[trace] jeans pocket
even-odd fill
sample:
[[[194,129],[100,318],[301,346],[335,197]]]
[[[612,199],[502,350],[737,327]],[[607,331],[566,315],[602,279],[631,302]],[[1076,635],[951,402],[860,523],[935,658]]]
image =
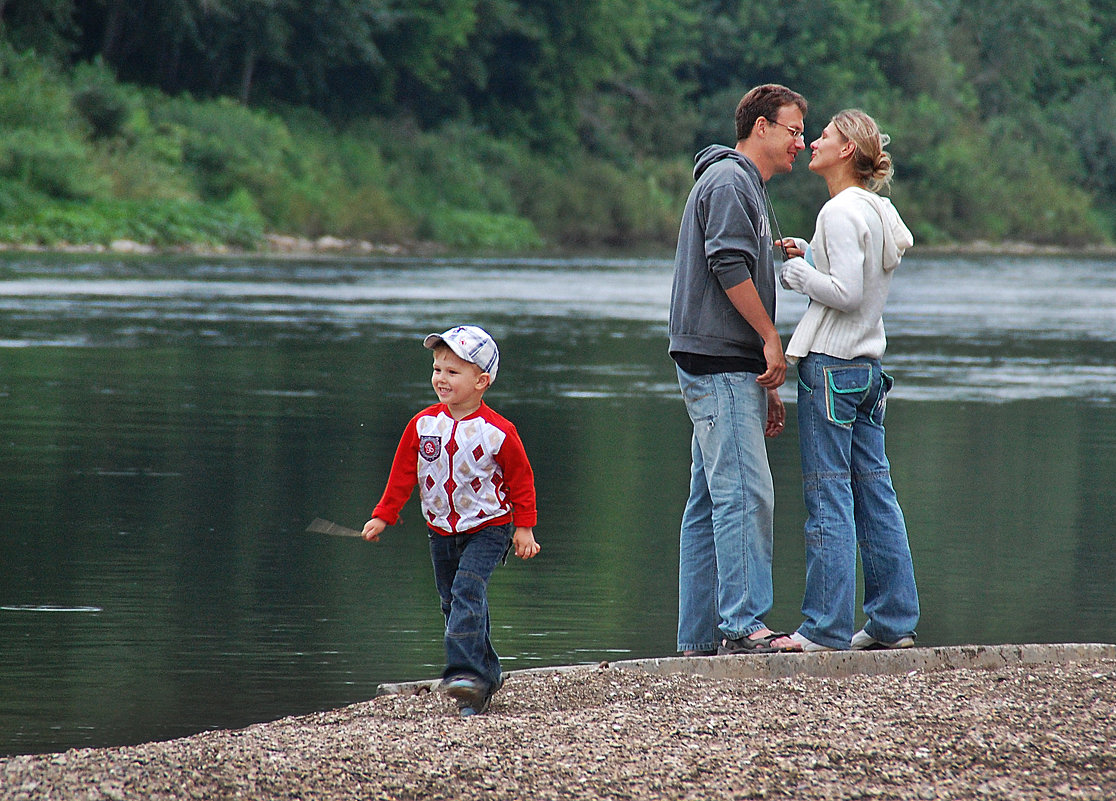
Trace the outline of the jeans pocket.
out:
[[[824,367],[826,393],[826,414],[829,421],[835,424],[848,427],[856,421],[857,409],[872,384],[872,366],[868,364],[849,364],[847,365],[829,365]]]
[[[807,380],[807,370],[805,366],[804,361],[800,361],[797,370],[797,382],[799,390],[804,391],[810,395],[813,395],[813,388]]]
[[[881,426],[884,424],[887,396],[893,387],[894,383],[894,378],[881,370],[881,377],[879,391],[870,416],[871,421],[875,424]]]
[[[713,380],[711,376],[697,376],[678,370],[680,390],[689,416],[694,424],[703,422],[710,423],[714,421],[717,415],[717,399]]]

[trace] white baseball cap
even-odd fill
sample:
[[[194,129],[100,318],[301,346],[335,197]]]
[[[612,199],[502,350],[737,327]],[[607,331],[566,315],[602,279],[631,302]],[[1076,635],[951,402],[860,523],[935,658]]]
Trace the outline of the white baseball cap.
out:
[[[494,381],[498,370],[499,362],[499,350],[493,338],[480,327],[472,325],[465,325],[452,328],[440,334],[431,333],[424,340],[424,346],[428,349],[432,349],[440,343],[444,343],[460,358],[476,365]]]

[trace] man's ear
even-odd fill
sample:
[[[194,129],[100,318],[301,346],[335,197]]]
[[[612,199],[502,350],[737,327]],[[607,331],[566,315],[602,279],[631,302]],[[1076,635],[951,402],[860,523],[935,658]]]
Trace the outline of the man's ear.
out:
[[[476,384],[477,389],[487,389],[492,383],[491,375],[485,371],[478,374]]]

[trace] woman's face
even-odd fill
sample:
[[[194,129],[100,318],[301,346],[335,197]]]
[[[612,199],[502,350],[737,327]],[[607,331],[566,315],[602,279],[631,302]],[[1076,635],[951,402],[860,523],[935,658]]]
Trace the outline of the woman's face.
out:
[[[820,136],[811,143],[811,159],[808,168],[815,173],[822,174],[841,167],[846,164],[853,151],[855,146],[840,133],[832,120],[825,128]]]

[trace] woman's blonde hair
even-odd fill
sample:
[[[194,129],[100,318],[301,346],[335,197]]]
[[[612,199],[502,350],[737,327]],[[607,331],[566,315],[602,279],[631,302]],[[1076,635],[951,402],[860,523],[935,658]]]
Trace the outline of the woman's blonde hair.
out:
[[[890,137],[880,131],[879,126],[871,116],[858,109],[846,109],[833,116],[832,121],[840,133],[856,147],[851,164],[855,174],[871,191],[877,192],[888,186],[893,174],[892,156],[884,149],[890,142]]]

